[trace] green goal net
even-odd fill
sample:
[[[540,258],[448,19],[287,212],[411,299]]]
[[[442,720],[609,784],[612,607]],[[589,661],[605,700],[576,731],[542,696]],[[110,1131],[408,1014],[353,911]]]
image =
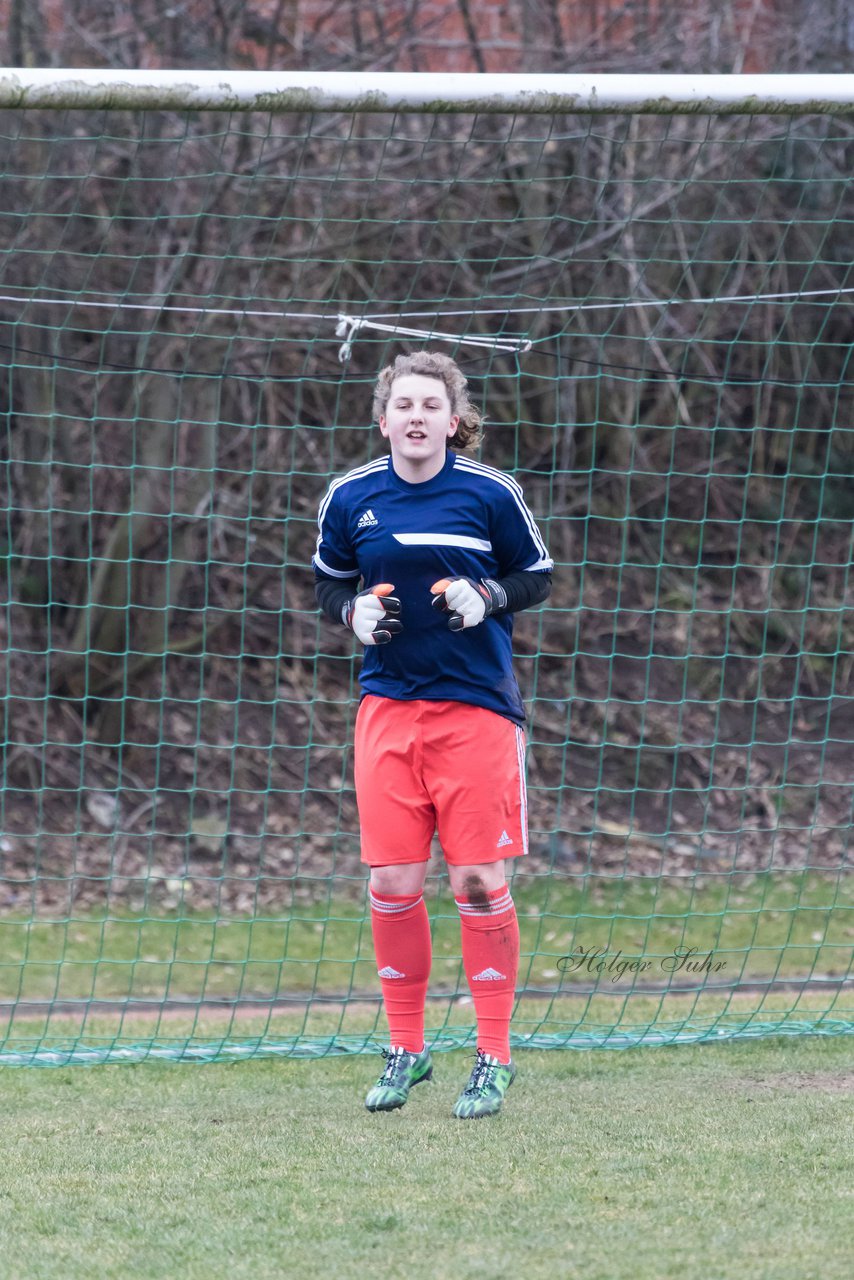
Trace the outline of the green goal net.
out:
[[[511,865],[523,947],[513,1045],[591,1048],[780,1034],[852,1032],[854,660],[854,364],[851,359],[854,223],[851,116],[816,100],[782,109],[605,110],[486,101],[367,111],[270,99],[251,110],[152,87],[141,110],[114,96],[105,107],[60,94],[46,106],[6,97],[0,116],[0,439],[3,728],[0,839],[0,1064],[39,1064],[367,1051],[385,1040],[351,775],[358,646],[316,612],[311,567],[318,503],[331,477],[385,452],[369,415],[375,374],[399,351],[440,348],[457,358],[489,420],[480,457],[517,477],[557,562],[551,599],[515,621],[516,664],[529,714],[530,857]],[[461,966],[458,918],[437,847],[426,893],[435,939],[427,1034],[438,1048],[474,1044],[473,1010]]]

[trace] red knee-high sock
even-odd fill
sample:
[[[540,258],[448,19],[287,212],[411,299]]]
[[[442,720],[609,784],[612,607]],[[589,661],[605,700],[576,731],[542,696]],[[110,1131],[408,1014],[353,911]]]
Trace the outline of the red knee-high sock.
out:
[[[507,884],[498,889],[479,896],[455,900],[460,913],[463,964],[474,1002],[478,1029],[478,1047],[506,1064],[510,1059],[509,1028],[514,1002],[519,959],[519,930],[516,912]]]
[[[385,1009],[389,1025],[391,1045],[416,1053],[424,1048],[424,1018],[426,995],[431,966],[432,950],[428,913],[422,895],[392,895],[378,893],[372,889],[370,893],[372,932]]]

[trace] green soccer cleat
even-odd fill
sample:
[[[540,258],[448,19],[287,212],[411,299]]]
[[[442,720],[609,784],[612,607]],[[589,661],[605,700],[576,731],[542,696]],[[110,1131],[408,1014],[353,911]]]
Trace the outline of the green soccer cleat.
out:
[[[478,1048],[476,1062],[467,1085],[460,1095],[453,1109],[453,1114],[458,1118],[475,1118],[497,1114],[500,1110],[507,1090],[515,1078],[517,1070],[512,1060],[507,1064],[502,1064],[497,1057],[491,1056]]]
[[[366,1097],[365,1106],[370,1111],[391,1111],[402,1107],[407,1101],[410,1089],[415,1085],[431,1079],[433,1070],[429,1050],[425,1047],[419,1055],[393,1046],[388,1050],[382,1050],[386,1065],[382,1076]]]

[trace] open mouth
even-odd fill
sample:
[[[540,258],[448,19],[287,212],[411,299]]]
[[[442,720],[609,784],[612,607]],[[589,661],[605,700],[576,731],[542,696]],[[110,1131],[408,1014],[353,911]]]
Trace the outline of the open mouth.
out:
[[[426,433],[420,432],[407,432],[407,438],[411,440],[418,441],[426,439]]]

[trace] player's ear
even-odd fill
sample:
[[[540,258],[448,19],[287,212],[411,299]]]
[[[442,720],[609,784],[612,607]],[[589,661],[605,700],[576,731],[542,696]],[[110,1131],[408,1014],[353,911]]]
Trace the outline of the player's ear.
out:
[[[455,434],[460,422],[460,415],[452,415],[449,421],[448,436],[451,437]]]
[[[383,437],[388,437],[388,432],[387,421],[384,415],[380,415],[378,420],[380,431]]]

